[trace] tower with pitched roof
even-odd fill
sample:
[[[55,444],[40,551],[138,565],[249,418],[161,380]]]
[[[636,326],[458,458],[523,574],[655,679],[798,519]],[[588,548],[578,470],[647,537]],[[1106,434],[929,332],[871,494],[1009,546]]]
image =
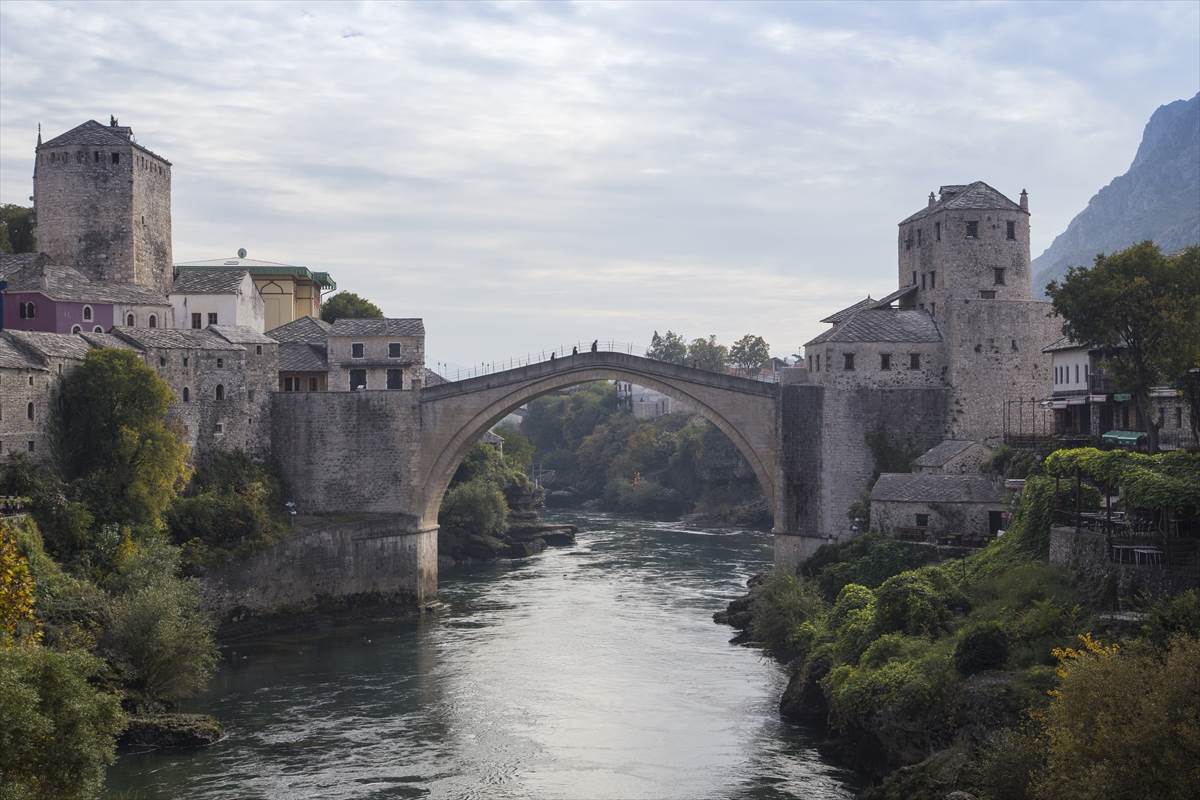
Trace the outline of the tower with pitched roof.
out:
[[[111,118],[107,126],[92,119],[52,139],[36,146],[34,177],[34,200],[39,250],[49,255],[52,263],[74,267],[92,279],[134,284],[166,293],[172,280],[171,208],[171,163],[135,141],[132,130]]]

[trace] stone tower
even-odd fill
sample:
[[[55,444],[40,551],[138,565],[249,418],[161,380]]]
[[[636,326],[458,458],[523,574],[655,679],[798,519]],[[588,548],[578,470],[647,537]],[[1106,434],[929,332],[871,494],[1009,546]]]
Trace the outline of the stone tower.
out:
[[[930,311],[941,322],[950,304],[968,300],[1030,300],[1031,294],[1028,196],[1022,190],[1020,203],[1016,203],[982,181],[966,185],[948,185],[940,187],[937,199],[931,192],[926,207],[899,223],[898,249],[899,287],[915,285],[917,290],[906,297],[905,304]]]
[[[136,284],[165,293],[172,281],[171,208],[171,163],[137,143],[129,127],[119,125],[114,117],[107,126],[91,120],[42,144],[39,134],[34,171],[34,201],[39,249],[50,256],[52,263],[72,266],[93,279]]]

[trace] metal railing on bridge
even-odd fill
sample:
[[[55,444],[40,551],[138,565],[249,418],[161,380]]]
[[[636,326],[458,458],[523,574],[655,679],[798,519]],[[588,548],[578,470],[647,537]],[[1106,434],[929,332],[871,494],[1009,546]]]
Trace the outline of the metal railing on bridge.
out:
[[[434,371],[450,382],[465,380],[498,372],[569,357],[590,352],[615,352],[647,358],[645,346],[624,342],[596,340],[592,342],[579,342],[559,346],[553,349],[536,351],[496,361],[484,362],[468,367],[450,369],[447,362],[435,361]],[[741,371],[730,369],[715,372],[719,374],[730,374],[766,382],[777,382],[777,378],[765,380],[757,370],[747,374]],[[684,361],[683,366],[710,371],[689,361]]]

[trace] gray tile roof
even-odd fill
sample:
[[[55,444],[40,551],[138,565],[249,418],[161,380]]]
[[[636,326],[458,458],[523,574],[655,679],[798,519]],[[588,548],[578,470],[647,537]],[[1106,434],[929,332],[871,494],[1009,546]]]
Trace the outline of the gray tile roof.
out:
[[[211,325],[207,328],[232,344],[263,344],[278,345],[277,341],[271,337],[245,326]]]
[[[945,440],[924,453],[913,462],[914,466],[925,467],[940,467],[975,444],[972,440]]]
[[[113,334],[106,333],[83,332],[78,335],[95,347],[106,347],[118,349],[126,349],[140,352],[140,348]]]
[[[162,294],[141,286],[104,281],[92,281],[80,272],[69,266],[53,265],[35,259],[25,267],[7,276],[9,292],[39,292],[52,299],[60,301],[105,304],[146,305],[169,306],[167,298]]]
[[[8,330],[5,334],[26,350],[44,358],[62,358],[83,360],[91,347],[87,341],[77,335],[34,331]]]
[[[809,346],[826,342],[851,342],[937,343],[943,340],[935,320],[928,312],[920,310],[868,309],[856,312],[849,318],[805,344]]]
[[[141,348],[176,349],[243,351],[243,347],[228,341],[208,330],[158,328],[128,327],[114,327],[112,332],[121,338]]]
[[[5,333],[0,333],[0,369],[19,369],[44,371],[47,369],[39,359],[34,358],[32,354],[10,339]]]
[[[279,342],[302,342],[325,345],[328,336],[332,326],[320,319],[306,316],[297,319],[268,331],[267,335]]]
[[[47,258],[44,254],[34,253],[12,254],[0,253],[0,279],[7,279],[11,276],[38,262],[45,263]]]
[[[875,302],[869,295],[864,299],[859,301],[848,307],[834,313],[819,321],[826,323],[837,323],[842,321],[857,311],[867,308],[872,307]]]
[[[956,503],[1004,503],[1003,485],[983,475],[962,474],[958,475],[899,473],[884,473],[879,477],[871,491],[871,502]]]
[[[437,386],[448,382],[448,380],[436,372],[426,367],[424,370],[425,374],[424,385],[427,387]]]
[[[1081,349],[1088,346],[1077,343],[1068,336],[1063,336],[1042,349],[1042,353],[1048,353],[1058,351]]]
[[[104,125],[94,120],[89,120],[43,143],[39,148],[65,146],[131,146],[149,153],[165,163],[171,163],[147,148],[136,143],[133,139],[132,129],[128,126]]]
[[[310,372],[324,372],[328,370],[328,365],[324,346],[297,341],[287,341],[279,344],[278,370],[283,371]]]
[[[909,284],[887,295],[874,303],[872,307],[877,309],[888,308],[895,302],[916,291],[916,284]]]
[[[182,271],[177,275],[170,290],[172,294],[235,294],[247,274],[246,270],[226,269],[197,269]]]
[[[1005,210],[1028,214],[1026,210],[983,181],[977,181],[966,185],[946,185],[939,188],[941,199],[931,206],[924,208],[901,221],[900,226],[944,210],[965,209],[974,209]]]
[[[425,332],[422,319],[416,318],[353,319],[348,318],[335,320],[329,335],[334,336],[423,336]]]

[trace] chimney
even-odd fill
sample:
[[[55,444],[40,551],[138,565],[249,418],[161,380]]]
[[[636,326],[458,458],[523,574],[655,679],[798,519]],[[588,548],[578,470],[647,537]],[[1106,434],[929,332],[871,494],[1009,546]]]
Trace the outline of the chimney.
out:
[[[935,196],[933,192],[931,191],[928,198],[928,206],[931,207],[936,204]]]
[[[1027,192],[1024,188],[1020,194],[1020,198],[1019,203],[1021,209],[1028,212],[1028,196]]]

